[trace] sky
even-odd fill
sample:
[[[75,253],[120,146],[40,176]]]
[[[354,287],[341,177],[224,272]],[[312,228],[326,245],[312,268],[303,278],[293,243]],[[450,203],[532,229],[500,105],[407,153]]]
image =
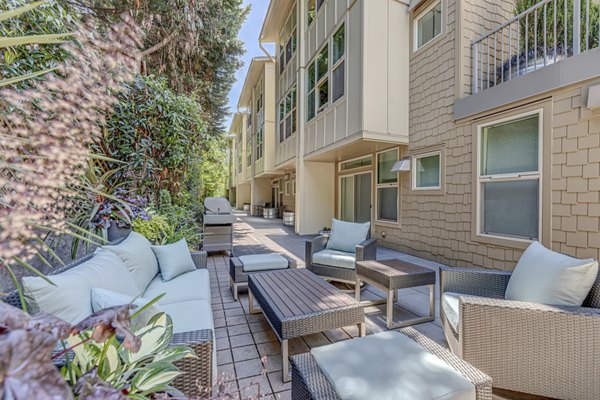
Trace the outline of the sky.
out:
[[[264,52],[259,47],[258,39],[264,18],[268,8],[269,0],[244,0],[244,5],[251,5],[251,10],[246,21],[242,27],[239,36],[245,43],[246,52],[243,57],[244,65],[236,74],[236,82],[233,86],[229,94],[229,107],[232,114],[237,111],[237,104],[247,71],[250,65],[252,58],[256,56],[264,56]],[[273,45],[264,45],[271,54],[273,54]],[[232,115],[227,118],[226,127],[229,128]]]

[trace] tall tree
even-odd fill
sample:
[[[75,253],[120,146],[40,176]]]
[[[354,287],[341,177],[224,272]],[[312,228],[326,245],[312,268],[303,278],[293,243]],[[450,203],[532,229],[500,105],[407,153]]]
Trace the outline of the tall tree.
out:
[[[244,51],[243,42],[238,39],[238,34],[250,8],[244,7],[241,0],[60,0],[77,7],[109,26],[124,12],[129,13],[146,31],[142,62],[145,72],[166,76],[171,87],[177,92],[196,95],[202,106],[201,113],[209,135],[216,135],[223,131],[223,125],[227,112],[227,95],[234,81],[236,70],[242,66],[241,57]]]

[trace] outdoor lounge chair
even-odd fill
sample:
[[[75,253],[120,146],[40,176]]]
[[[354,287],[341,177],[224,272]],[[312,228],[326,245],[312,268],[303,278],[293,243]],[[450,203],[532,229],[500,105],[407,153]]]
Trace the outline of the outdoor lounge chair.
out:
[[[540,304],[536,302],[505,300],[509,280],[516,272],[482,269],[442,267],[440,271],[440,285],[441,301],[440,314],[443,327],[449,346],[453,353],[493,378],[494,387],[542,396],[565,399],[600,399],[600,305],[600,276],[596,275],[595,280],[581,307],[576,306]],[[537,257],[538,267],[547,270],[548,261]],[[533,296],[535,282],[525,288]],[[535,274],[537,280],[544,279],[545,272]]]
[[[356,274],[355,270],[357,261],[376,260],[377,240],[370,238],[370,223],[363,224],[340,221],[334,219],[330,236],[319,236],[306,242],[305,253],[306,268],[327,280],[352,284],[356,283]]]

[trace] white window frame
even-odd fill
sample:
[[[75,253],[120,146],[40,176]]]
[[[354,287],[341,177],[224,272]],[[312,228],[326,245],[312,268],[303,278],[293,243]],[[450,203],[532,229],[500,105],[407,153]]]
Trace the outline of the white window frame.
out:
[[[411,168],[412,174],[411,178],[412,184],[412,190],[415,191],[441,190],[442,180],[442,165],[443,159],[441,150],[430,152],[421,154],[413,155],[411,161]],[[439,173],[439,185],[435,186],[423,186],[421,187],[417,186],[417,175],[416,177],[417,169],[417,163],[418,159],[423,158],[430,157],[435,155],[439,156],[440,161],[438,175]]]
[[[297,130],[297,105],[298,95],[297,86],[295,83],[290,89],[281,99],[279,103],[279,107],[277,110],[279,122],[278,125],[278,138],[280,144],[284,142],[295,134]],[[292,129],[290,135],[286,135],[287,126],[287,118],[292,114],[292,118],[296,123],[295,127],[292,123]],[[296,92],[292,96],[292,105],[289,112],[285,111],[286,107],[287,97],[294,91]],[[281,109],[283,104],[283,118],[282,120]]]
[[[413,25],[413,47],[414,51],[420,50],[425,47],[439,37],[444,33],[444,29],[445,13],[444,4],[442,0],[438,0],[429,5],[428,7],[423,10],[418,12],[418,15],[414,18]],[[439,4],[441,4],[441,26],[440,33],[428,41],[419,46],[418,39],[418,25],[419,21],[430,11]]]
[[[257,161],[263,158],[264,154],[264,132],[262,126],[261,128],[257,130],[256,137],[256,144],[255,142],[256,150],[256,161]]]
[[[346,95],[346,67],[344,64],[344,80],[343,84],[344,90],[343,94],[339,97],[333,101],[333,72],[343,63],[345,64],[347,49],[347,30],[344,21],[336,27],[331,38],[331,42],[330,59],[328,62],[333,62],[333,56],[334,38],[341,28],[344,27],[344,50],[343,54],[329,69],[330,78],[329,91],[331,93],[330,98],[332,105],[342,100]]]
[[[279,46],[279,54],[278,61],[280,65],[279,68],[279,73],[283,74],[288,67],[291,60],[295,55],[297,51],[298,45],[297,24],[297,20],[295,20],[293,25],[290,30],[290,33],[286,36],[284,41]],[[290,57],[286,59],[286,52],[287,44],[295,34],[295,44],[293,47]],[[283,38],[283,33],[287,27],[291,19],[295,17],[296,10],[294,6],[294,8],[288,17],[281,32],[279,36]],[[283,58],[283,63],[281,62]]]
[[[358,175],[369,174],[371,181],[371,221],[373,217],[373,208],[374,194],[372,189],[373,181],[374,176],[377,176],[370,170],[366,171],[356,171],[340,174],[338,176],[338,201],[337,218],[341,220],[342,216],[341,214],[342,210],[342,197],[341,195],[342,179],[351,177],[353,178]],[[353,219],[355,219],[357,215],[353,215]]]
[[[396,173],[396,183],[384,183],[380,184],[378,181],[379,168],[378,163],[379,159],[379,155],[387,152],[396,151],[398,161],[400,158],[400,151],[399,147],[394,149],[389,149],[377,152],[374,159],[375,177],[375,189],[374,193],[375,201],[375,219],[377,223],[391,224],[395,225],[399,223],[400,219],[400,185],[398,173]],[[381,219],[379,217],[379,205],[378,201],[379,191],[380,188],[393,188],[397,188],[397,197],[396,201],[397,213],[397,220]]]
[[[310,28],[313,24],[317,18],[321,10],[325,8],[323,6],[327,0],[322,0],[320,6],[317,6],[319,0],[314,0],[315,4],[315,12],[314,16],[310,22],[308,22],[308,20],[309,4],[310,0],[306,0],[307,20],[307,28]]]
[[[340,173],[344,173],[350,171],[352,171],[359,168],[364,168],[371,167],[373,164],[373,157],[370,153],[369,155],[361,156],[341,161],[338,164],[338,170]],[[372,162],[370,164],[362,166],[352,168],[344,169],[341,167],[345,164],[350,163],[354,161],[362,160],[363,159],[368,159]]]
[[[482,124],[477,126],[476,161],[477,165],[476,176],[477,181],[476,186],[476,213],[475,217],[476,225],[476,235],[483,237],[529,243],[536,241],[542,242],[543,202],[543,195],[542,191],[543,185],[543,142],[544,138],[543,131],[543,121],[544,117],[543,108],[507,117]],[[492,234],[482,232],[483,220],[482,187],[484,183],[494,181],[494,182],[519,181],[522,180],[538,180],[539,184],[538,191],[538,237],[533,239],[524,238],[506,235]],[[501,124],[529,117],[534,115],[538,115],[538,171],[481,176],[481,146],[483,129],[487,127]]]

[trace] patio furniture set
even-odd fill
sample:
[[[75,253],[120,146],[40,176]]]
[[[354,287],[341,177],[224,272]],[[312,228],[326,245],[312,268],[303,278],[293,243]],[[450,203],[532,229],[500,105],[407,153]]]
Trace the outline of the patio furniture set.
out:
[[[306,243],[306,268],[297,268],[294,259],[278,254],[264,254],[230,258],[230,276],[235,300],[239,288],[247,285],[249,290],[249,311],[253,314],[257,303],[281,344],[284,381],[289,381],[291,360],[292,399],[491,399],[492,378],[496,387],[549,397],[571,399],[597,399],[600,391],[600,280],[597,261],[576,259],[551,251],[534,241],[525,252],[513,272],[444,267],[440,269],[440,318],[450,349],[445,349],[410,327],[365,336],[365,306],[374,303],[360,302],[362,281],[383,289],[387,298],[377,303],[385,303],[388,330],[434,320],[434,288],[437,274],[432,270],[399,260],[375,260],[377,241],[369,238],[369,225],[334,220],[331,235],[314,239]],[[29,310],[46,312],[75,323],[98,309],[132,301],[141,306],[164,292],[157,306],[172,318],[174,329],[173,343],[191,346],[199,358],[186,358],[177,365],[184,372],[175,382],[175,387],[189,396],[198,395],[198,382],[202,388],[211,387],[217,377],[210,286],[206,252],[190,253],[184,240],[167,246],[152,246],[142,235],[132,232],[127,238],[102,248],[52,274],[53,286],[40,277],[26,277],[22,279]],[[412,320],[393,322],[393,305],[397,289],[427,285],[429,289],[429,314]],[[351,325],[358,326],[359,337],[313,349],[308,353],[289,357],[289,339]],[[355,285],[354,297],[332,285],[332,280]],[[1,300],[20,307],[20,297],[14,292]]]

